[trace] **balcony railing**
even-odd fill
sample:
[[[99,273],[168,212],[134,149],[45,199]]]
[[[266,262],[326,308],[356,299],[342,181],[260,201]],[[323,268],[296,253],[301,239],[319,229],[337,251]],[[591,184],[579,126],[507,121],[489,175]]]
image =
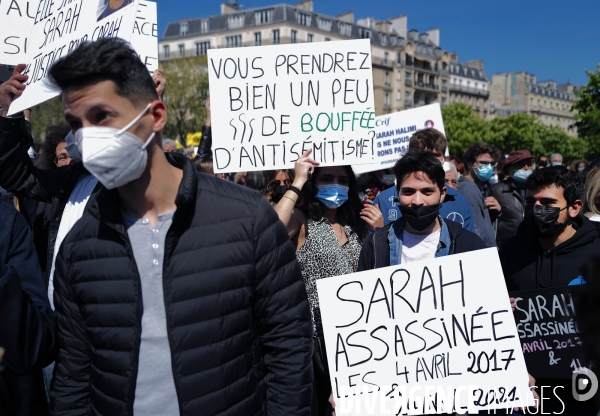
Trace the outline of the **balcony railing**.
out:
[[[464,86],[460,85],[453,84],[450,88],[451,91],[456,91],[469,94],[474,95],[485,97],[489,97],[489,91],[487,90],[482,90]]]
[[[448,90],[447,86],[442,86],[441,89],[442,93],[446,93]]]
[[[433,91],[438,91],[439,89],[439,87],[438,86],[434,84],[426,83],[418,81],[415,85],[415,88],[423,89]]]
[[[412,107],[413,105],[413,103],[411,99],[406,99],[405,98],[404,103],[405,108]]]
[[[405,86],[410,87],[414,86],[413,85],[412,81],[407,79],[405,81]]]
[[[428,68],[420,64],[414,63],[413,64],[413,68],[414,68],[419,71],[433,74],[437,74],[439,72],[435,70],[436,69],[430,67]]]
[[[372,57],[372,64],[374,65],[378,65],[390,67],[390,68],[393,67],[394,63],[394,61],[388,58],[387,60],[383,58],[376,57]]]

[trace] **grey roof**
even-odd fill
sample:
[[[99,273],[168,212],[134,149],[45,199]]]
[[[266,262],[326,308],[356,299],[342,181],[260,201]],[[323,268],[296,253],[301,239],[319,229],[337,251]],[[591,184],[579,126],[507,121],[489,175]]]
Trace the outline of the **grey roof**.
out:
[[[179,39],[201,35],[229,31],[228,19],[233,16],[244,16],[244,23],[237,29],[248,29],[274,23],[289,23],[299,25],[299,14],[310,16],[310,23],[302,26],[324,33],[331,33],[336,36],[346,36],[341,31],[341,27],[346,24],[351,25],[350,38],[362,38],[362,32],[366,30],[370,32],[371,43],[387,48],[393,49],[397,46],[405,47],[406,42],[404,38],[394,33],[383,33],[374,28],[368,28],[346,22],[336,18],[314,12],[303,10],[287,4],[280,4],[271,6],[241,10],[235,13],[222,15],[217,15],[185,20],[188,24],[187,36],[181,36],[181,21],[168,23],[165,31],[162,40]],[[271,20],[267,23],[257,24],[255,18],[255,12],[272,10]],[[327,31],[319,27],[320,18],[331,22],[331,30]],[[202,32],[202,21],[208,21],[208,28],[207,32]]]
[[[560,91],[557,89],[544,86],[537,84],[527,83],[527,86],[530,92],[533,93],[547,96],[552,98],[556,98],[571,101],[575,100],[572,95],[566,92]]]
[[[488,80],[487,76],[484,70],[477,68],[468,66],[464,64],[454,62],[450,64],[449,71],[451,75],[455,75],[469,78],[481,81],[487,82]]]

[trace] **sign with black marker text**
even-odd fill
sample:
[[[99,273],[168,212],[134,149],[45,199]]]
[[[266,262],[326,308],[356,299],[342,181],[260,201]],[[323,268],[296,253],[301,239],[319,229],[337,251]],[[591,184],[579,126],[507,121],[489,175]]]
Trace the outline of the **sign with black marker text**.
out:
[[[48,82],[47,77],[48,71],[54,62],[70,53],[83,41],[95,41],[102,38],[111,37],[120,37],[128,41],[132,36],[136,12],[138,7],[138,0],[59,0],[40,0],[37,4],[32,28],[28,41],[26,56],[24,61],[27,65],[25,72],[30,77],[26,82],[27,87],[21,96],[12,103],[9,113],[11,115],[35,106],[60,94]]]
[[[208,66],[211,95],[211,112],[220,116],[212,118],[214,167],[216,173],[291,168],[304,151],[311,149],[313,158],[323,166],[371,163],[375,152],[374,141],[375,115],[371,61],[370,40],[353,40],[224,49],[209,49],[208,54]]]
[[[25,56],[28,42],[28,38],[34,21],[39,0],[34,1],[24,0],[2,0],[0,3],[0,64],[14,66],[25,62]]]
[[[144,0],[140,0],[139,3],[131,41],[132,46],[138,53],[142,61],[147,67],[150,73],[158,68],[158,29],[157,6],[156,2]]]
[[[580,332],[576,320],[575,298],[586,289],[586,284],[566,287],[552,288],[515,292],[511,292],[510,296],[516,298],[516,307],[514,315],[524,355],[529,372],[536,378],[556,378],[571,379],[573,372],[581,368],[593,368],[592,364],[586,359]]]
[[[507,409],[534,403],[528,384],[528,376],[496,248],[472,252],[330,278],[317,280],[317,286],[334,398],[340,408],[337,414],[435,414],[435,410],[449,412],[464,410]]]
[[[356,174],[371,172],[384,169],[393,168],[394,164],[407,152],[410,138],[415,132],[427,128],[434,128],[445,134],[444,127],[440,105],[438,103],[376,117],[375,122],[375,163],[352,166]]]

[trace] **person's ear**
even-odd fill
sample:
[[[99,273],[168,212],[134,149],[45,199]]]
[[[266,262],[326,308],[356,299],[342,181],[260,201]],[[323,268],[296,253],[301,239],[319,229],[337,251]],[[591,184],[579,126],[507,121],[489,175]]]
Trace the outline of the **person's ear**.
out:
[[[444,200],[447,194],[447,189],[444,185],[441,190],[440,202],[441,204]]]
[[[582,208],[583,204],[581,200],[576,200],[568,209],[568,214],[571,218],[575,218],[580,212]]]
[[[167,112],[166,105],[160,100],[156,100],[152,102],[149,112],[152,116],[154,120],[153,123],[152,131],[156,133],[160,132],[165,128],[167,120]]]

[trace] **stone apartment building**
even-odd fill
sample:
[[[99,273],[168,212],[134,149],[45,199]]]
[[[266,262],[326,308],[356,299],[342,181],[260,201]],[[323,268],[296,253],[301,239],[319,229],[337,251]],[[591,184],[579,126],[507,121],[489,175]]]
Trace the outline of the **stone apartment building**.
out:
[[[490,105],[494,116],[501,117],[517,113],[535,114],[543,124],[558,126],[570,135],[577,136],[576,129],[571,127],[574,123],[572,107],[575,96],[575,87],[570,84],[558,86],[555,81],[537,82],[536,76],[525,72],[511,72],[509,73],[493,74],[490,89]]]
[[[283,4],[243,10],[232,0],[221,5],[221,14],[169,23],[159,44],[159,59],[164,60],[203,55],[209,48],[223,48],[367,38],[371,40],[375,103],[377,115],[385,114],[432,103],[448,104],[450,97],[450,72],[452,55],[440,47],[440,30],[434,29],[420,33],[416,30],[408,30],[407,16],[402,15],[382,21],[376,21],[370,18],[355,20],[354,13],[349,12],[333,17],[315,12],[313,1],[305,0],[295,5]]]
[[[452,54],[450,66],[450,82],[449,86],[450,96],[450,103],[461,102],[471,106],[477,115],[486,119],[490,119],[489,104],[489,99],[490,95],[489,86],[490,84],[484,69],[483,61],[477,60],[470,61],[463,63],[458,63],[458,58],[456,54]]]

